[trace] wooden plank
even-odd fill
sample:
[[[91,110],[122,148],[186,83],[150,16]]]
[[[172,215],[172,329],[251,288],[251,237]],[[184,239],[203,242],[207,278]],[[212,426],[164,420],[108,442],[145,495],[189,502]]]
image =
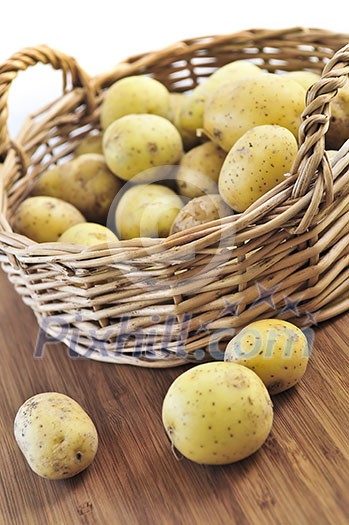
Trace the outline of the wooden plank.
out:
[[[268,525],[347,524],[349,520],[348,508],[349,454],[348,392],[349,316],[342,316],[316,329],[315,346],[307,373],[301,384],[291,391],[274,397],[275,415],[273,430],[264,447],[251,457],[239,463],[222,467],[210,467],[197,465],[186,460],[178,461],[173,456],[161,422],[162,400],[170,384],[186,367],[155,370],[105,364],[80,358],[72,359],[62,344],[48,344],[41,359],[33,357],[38,330],[35,318],[29,308],[24,305],[4,275],[0,272],[0,429],[2,441],[0,449],[0,525],[56,525],[95,524],[122,525],[152,524]],[[50,390],[63,392],[77,400],[91,416],[99,432],[100,446],[94,462],[86,471],[72,479],[61,481],[44,480],[31,472],[16,444],[13,435],[13,421],[17,410],[24,400],[36,393]]]

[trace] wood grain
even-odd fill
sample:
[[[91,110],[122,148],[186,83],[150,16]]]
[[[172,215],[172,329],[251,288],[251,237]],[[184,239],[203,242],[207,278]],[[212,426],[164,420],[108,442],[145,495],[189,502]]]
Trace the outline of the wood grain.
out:
[[[47,345],[42,358],[33,358],[38,331],[36,321],[30,309],[24,305],[4,275],[0,272],[0,347],[1,357],[0,380],[0,525],[65,525],[69,524],[118,525],[156,524],[173,525],[189,524],[274,525],[343,525],[348,523],[349,435],[348,412],[348,314],[324,324],[316,330],[315,346],[307,373],[301,384],[289,392],[274,397],[275,415],[273,430],[264,447],[251,457],[237,464],[221,467],[200,466],[185,460],[177,461],[172,454],[161,423],[162,400],[170,384],[186,367],[162,370],[145,369],[119,365],[111,365],[69,356],[65,347],[60,344]],[[100,445],[95,461],[85,472],[69,480],[54,482],[42,479],[30,471],[13,438],[13,421],[17,410],[24,400],[36,393],[50,390],[63,392],[77,400],[92,417],[99,431]]]

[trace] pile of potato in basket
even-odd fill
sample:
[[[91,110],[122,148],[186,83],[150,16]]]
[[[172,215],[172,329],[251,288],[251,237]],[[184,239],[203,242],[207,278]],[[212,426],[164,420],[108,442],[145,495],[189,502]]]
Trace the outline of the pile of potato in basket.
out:
[[[99,243],[142,237],[163,237],[245,210],[262,195],[282,181],[290,170],[298,149],[297,136],[307,88],[320,78],[315,72],[295,71],[287,73],[268,73],[250,61],[240,60],[225,65],[188,93],[170,93],[162,83],[148,76],[130,76],[117,81],[106,91],[100,114],[101,132],[88,135],[80,142],[73,157],[60,162],[41,174],[30,195],[17,209],[14,218],[14,230],[38,242],[60,242],[91,246]],[[347,139],[345,122],[349,114],[349,84],[338,92],[331,106],[332,118],[326,138],[326,147],[330,156]]]

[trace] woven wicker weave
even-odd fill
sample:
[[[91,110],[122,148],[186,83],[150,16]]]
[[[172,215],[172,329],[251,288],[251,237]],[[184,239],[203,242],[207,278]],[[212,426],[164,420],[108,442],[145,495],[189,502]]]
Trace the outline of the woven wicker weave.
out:
[[[44,331],[63,341],[78,353],[98,360],[152,367],[175,366],[191,360],[217,358],[227,339],[243,326],[256,319],[277,316],[304,327],[333,317],[349,309],[349,143],[345,144],[330,164],[324,149],[324,136],[329,125],[330,101],[346,81],[349,70],[349,36],[320,29],[291,28],[280,30],[249,30],[234,34],[190,39],[161,50],[134,57],[120,64],[112,71],[91,79],[72,58],[45,46],[23,49],[0,67],[0,155],[3,162],[0,175],[0,260],[3,268],[26,304],[31,307]],[[99,108],[105,88],[120,78],[132,74],[149,74],[160,80],[172,91],[187,91],[218,67],[237,59],[252,59],[267,71],[304,69],[322,73],[322,79],[307,92],[307,104],[299,134],[300,149],[293,167],[293,173],[245,212],[173,235],[165,239],[134,239],[100,247],[81,250],[74,245],[39,244],[12,232],[13,211],[29,193],[37,177],[50,166],[73,152],[80,139],[99,127]],[[62,97],[26,120],[15,142],[9,138],[7,126],[7,100],[9,89],[18,72],[40,61],[63,71],[64,85]]]

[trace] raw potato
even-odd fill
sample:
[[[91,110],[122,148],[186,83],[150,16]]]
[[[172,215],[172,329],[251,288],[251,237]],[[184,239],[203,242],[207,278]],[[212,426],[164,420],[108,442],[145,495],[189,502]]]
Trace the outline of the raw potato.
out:
[[[349,140],[349,81],[347,81],[343,88],[340,89],[335,97],[330,104],[330,109],[331,115],[329,128],[325,136],[326,146],[327,149],[339,149],[348,138]]]
[[[234,214],[230,207],[226,204],[220,196],[216,194],[211,195],[206,195],[194,198],[185,205],[178,214],[174,221],[171,229],[171,233],[175,233],[216,220],[229,215]]]
[[[289,72],[285,75],[289,78],[299,83],[306,91],[316,82],[321,78],[319,74],[313,72],[298,70],[300,71],[295,71]]]
[[[185,197],[192,198],[208,194],[218,193],[218,177],[227,153],[214,143],[209,141],[194,148],[184,154],[180,162],[180,167],[176,173],[178,192]]]
[[[109,210],[115,196],[122,186],[122,182],[110,171],[103,156],[98,154],[89,153],[80,155],[72,160],[52,168],[42,174],[37,183],[33,193],[36,195],[44,195],[59,198],[68,202],[75,206],[89,221],[105,223],[106,222]]]
[[[75,151],[75,156],[91,153],[99,154],[103,154],[102,141],[102,133],[97,133],[99,134],[89,135],[82,139]]]
[[[183,153],[182,139],[176,127],[168,120],[160,116],[141,114],[137,115],[128,115],[121,118],[111,124],[104,133],[103,144],[105,159],[111,171],[123,180],[132,180],[137,174],[137,182],[152,182],[156,176],[156,170],[150,169],[155,167],[172,166],[178,163]]]
[[[168,236],[173,222],[183,205],[183,203],[179,196],[171,189],[158,184],[140,184],[132,187],[125,191],[118,204],[116,209],[115,218],[116,227],[119,235],[122,239],[127,239],[143,237],[164,237]]]
[[[221,67],[203,82],[196,87],[186,98],[181,110],[179,120],[181,128],[195,134],[198,129],[203,128],[204,118],[204,113],[205,101],[221,86],[227,83],[232,84],[237,80],[261,74],[262,70],[256,65],[248,61],[241,60],[232,62]]]
[[[86,221],[85,217],[72,205],[62,200],[52,197],[38,196],[28,198],[21,203],[15,212],[14,217],[14,230],[18,233],[26,236],[36,242],[55,242],[67,229],[76,224],[81,223]]]
[[[283,180],[285,174],[289,172],[291,168],[298,149],[296,140],[289,130],[280,126],[272,125],[266,125],[253,128],[248,131],[237,141],[228,154],[223,165],[219,178],[219,192],[226,203],[237,212],[243,212],[260,197]]]
[[[162,414],[163,425],[174,447],[185,457],[195,462],[203,464],[227,464],[241,460],[256,452],[264,443],[270,432],[273,420],[273,412],[272,405],[268,392],[263,383],[256,374],[247,368],[238,364],[223,362],[212,362],[196,366],[181,374],[171,385],[163,401]]]
[[[104,101],[101,106],[101,114],[100,118],[103,131],[106,130],[109,125],[120,117],[130,114],[154,114],[166,117],[168,116],[170,105],[169,92],[163,84],[152,78],[144,76],[130,76],[117,81],[107,90]]]
[[[253,322],[244,328],[228,343],[225,353],[225,361],[238,363],[252,369],[261,379],[269,391],[270,395],[276,394],[285,391],[299,382],[306,370],[309,357],[309,351],[306,337],[300,329],[291,323],[278,319],[268,319]]]
[[[91,419],[77,402],[64,394],[53,392],[44,392],[29,398],[19,409],[14,420],[14,430],[15,438],[31,469],[39,476],[50,479],[63,479],[71,477],[86,469],[92,462],[97,451],[98,443],[98,437],[96,429]]]
[[[189,150],[199,144],[201,140],[196,134],[196,130],[192,131],[187,130],[182,127],[180,121],[180,116],[181,110],[183,106],[186,102],[188,95],[181,93],[170,93],[170,109],[168,119],[173,123],[180,133],[185,151]]]
[[[298,129],[301,122],[301,115],[305,106],[305,90],[298,83],[284,75],[265,73],[265,74],[247,78],[238,81],[231,85],[225,84],[216,90],[213,96],[208,99],[205,105],[204,120],[204,128],[210,138],[223,149],[228,151],[244,133],[255,126],[269,124],[277,124],[290,130],[294,136],[298,137]]]
[[[100,243],[113,242],[118,240],[112,231],[106,227],[100,224],[86,222],[79,224],[73,226],[63,233],[58,240],[60,242],[89,246],[95,245]]]

